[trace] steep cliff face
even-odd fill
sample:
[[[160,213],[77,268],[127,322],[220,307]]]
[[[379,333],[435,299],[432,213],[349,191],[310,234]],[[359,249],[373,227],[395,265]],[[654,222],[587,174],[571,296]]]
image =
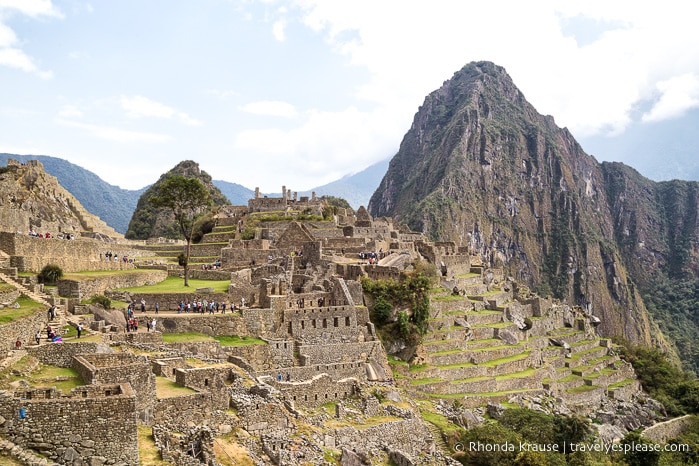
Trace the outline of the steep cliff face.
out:
[[[615,214],[606,187],[605,172],[594,158],[586,154],[568,131],[557,127],[552,117],[540,115],[525,99],[502,67],[486,62],[468,64],[425,99],[378,189],[371,198],[369,209],[373,216],[392,216],[434,239],[448,239],[469,247],[492,265],[504,267],[507,273],[537,290],[582,306],[602,319],[600,330],[603,335],[622,335],[636,342],[666,346],[663,338],[649,317],[640,295],[627,271],[626,262],[616,241],[631,212]],[[628,239],[626,249],[636,248]]]
[[[210,193],[214,205],[226,205],[231,203],[213,183],[211,176],[200,168],[195,161],[183,161],[168,172],[162,175],[159,180],[145,191],[138,200],[137,206],[131,219],[126,235],[126,239],[146,239],[154,237],[165,237],[176,238],[180,237],[179,228],[175,222],[174,217],[170,211],[163,209],[157,209],[149,204],[150,197],[154,195],[163,181],[172,176],[178,175],[190,178],[196,178],[200,180]]]

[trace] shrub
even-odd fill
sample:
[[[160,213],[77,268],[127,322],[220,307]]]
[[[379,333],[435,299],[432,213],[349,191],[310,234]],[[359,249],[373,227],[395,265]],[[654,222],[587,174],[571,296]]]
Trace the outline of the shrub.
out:
[[[103,295],[96,295],[91,298],[91,303],[94,304],[102,306],[105,309],[110,309],[111,305],[111,300],[107,297]]]
[[[383,297],[379,296],[376,300],[373,310],[376,321],[380,324],[386,323],[391,317],[392,307],[390,303]]]
[[[53,264],[49,264],[44,266],[38,276],[39,283],[51,284],[55,284],[63,275],[62,269],[57,265]]]

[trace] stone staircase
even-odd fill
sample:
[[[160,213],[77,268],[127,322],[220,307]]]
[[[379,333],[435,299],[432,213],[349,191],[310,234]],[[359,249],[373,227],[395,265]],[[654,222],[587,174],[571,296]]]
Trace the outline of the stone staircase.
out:
[[[45,294],[38,293],[30,289],[24,284],[20,282],[18,276],[11,277],[5,273],[0,272],[0,281],[3,281],[13,286],[23,295],[34,301],[46,306],[47,309],[55,305],[56,307],[56,317],[59,321],[57,326],[59,330],[68,324],[69,317],[67,313],[65,305],[61,304],[60,300],[50,297]]]

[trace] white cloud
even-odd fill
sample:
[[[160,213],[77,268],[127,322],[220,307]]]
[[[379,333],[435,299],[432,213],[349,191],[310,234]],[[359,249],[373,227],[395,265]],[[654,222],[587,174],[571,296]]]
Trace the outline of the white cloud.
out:
[[[162,143],[170,141],[171,137],[165,134],[143,132],[126,130],[119,128],[83,123],[62,119],[53,120],[60,125],[84,130],[99,138],[122,143]]]
[[[177,111],[171,107],[165,105],[142,96],[132,96],[134,97],[120,96],[121,107],[126,111],[127,116],[132,118],[151,117],[170,119],[175,118],[188,125],[195,126],[201,126],[201,122],[191,117],[186,113]]]
[[[46,16],[63,17],[63,14],[52,4],[51,0],[0,0],[0,13],[3,10],[14,10],[22,14],[33,17]]]
[[[235,140],[236,152],[248,154],[246,158],[247,163],[257,165],[254,169],[263,169],[273,164],[276,168],[273,174],[269,173],[265,180],[268,184],[293,183],[298,190],[320,185],[338,178],[350,172],[356,172],[377,161],[392,155],[395,150],[394,142],[403,130],[381,109],[368,113],[362,112],[353,106],[339,112],[329,112],[315,110],[308,112],[302,125],[289,130],[273,128],[258,130],[247,130],[238,134]]]
[[[50,16],[62,18],[62,14],[52,4],[50,0],[0,0],[0,66],[5,66],[17,69],[34,74],[43,79],[50,79],[53,75],[52,71],[42,70],[36,65],[33,59],[17,46],[18,40],[16,35],[12,29],[3,23],[5,17],[12,13],[19,13],[34,18],[42,16]]]
[[[658,121],[681,116],[690,109],[699,107],[699,80],[692,72],[663,81],[658,82],[656,86],[660,94],[660,97],[651,110],[642,116],[642,120],[647,122]]]
[[[481,3],[445,1],[407,3],[399,0],[379,2],[360,0],[349,2],[329,2],[305,0],[301,7],[304,25],[324,35],[336,51],[346,56],[351,64],[367,69],[372,78],[359,88],[358,96],[382,105],[396,107],[408,104],[415,110],[426,94],[436,89],[460,67],[472,60],[489,60],[505,67],[526,96],[541,113],[553,115],[561,126],[567,126],[577,135],[623,130],[631,123],[636,105],[656,93],[656,84],[695,70],[699,72],[699,35],[695,31],[693,6],[687,2],[672,0],[660,9],[654,3],[589,1],[551,2],[494,1]],[[562,33],[562,20],[573,17],[588,18],[609,25],[591,42],[582,47]]]
[[[290,118],[296,117],[299,114],[293,105],[285,102],[277,101],[259,101],[257,102],[248,103],[240,108],[245,112],[260,115]]]
[[[74,105],[65,105],[59,112],[59,116],[63,118],[80,118],[83,116],[83,112]]]
[[[282,42],[286,40],[285,33],[286,21],[283,19],[279,19],[273,23],[272,30],[274,36],[276,40]]]

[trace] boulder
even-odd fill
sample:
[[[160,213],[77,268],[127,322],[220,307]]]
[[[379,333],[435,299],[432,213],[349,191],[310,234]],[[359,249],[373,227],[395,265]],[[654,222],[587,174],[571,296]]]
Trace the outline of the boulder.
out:
[[[509,345],[514,345],[518,344],[519,341],[516,335],[509,330],[505,329],[498,331],[498,337],[502,340]]]

